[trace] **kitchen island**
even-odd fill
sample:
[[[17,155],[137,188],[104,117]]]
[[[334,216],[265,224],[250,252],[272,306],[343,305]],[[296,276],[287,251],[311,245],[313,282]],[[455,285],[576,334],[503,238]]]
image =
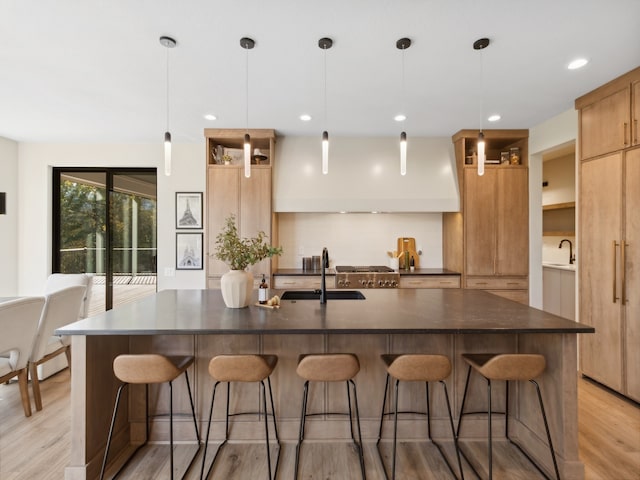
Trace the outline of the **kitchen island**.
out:
[[[226,309],[219,290],[170,290],[59,329],[58,334],[72,335],[72,451],[66,479],[97,478],[118,383],[112,372],[112,361],[118,354],[152,352],[195,355],[196,361],[190,373],[193,378],[197,415],[204,424],[213,383],[206,370],[210,357],[224,353],[276,353],[280,358],[272,379],[281,440],[288,442],[296,440],[303,381],[294,374],[299,353],[350,352],[358,354],[362,368],[356,379],[360,401],[360,412],[365,442],[376,439],[386,371],[378,356],[383,353],[443,353],[452,359],[453,371],[448,380],[454,412],[459,410],[466,372],[460,353],[499,352],[541,353],[547,358],[547,368],[540,380],[561,473],[564,479],[583,479],[584,471],[578,456],[576,334],[594,332],[592,328],[477,290],[445,289],[364,289],[365,300],[335,300],[322,305],[315,301],[283,301],[279,310],[253,306],[243,309]],[[534,395],[525,384],[515,387],[510,398],[510,430],[544,466],[550,467],[545,436]],[[124,451],[145,437],[144,388],[131,390],[127,419],[119,422],[113,448]],[[313,412],[332,412],[347,408],[343,385],[314,385],[309,408]],[[346,439],[350,433],[345,418],[326,415],[308,421],[306,439]],[[254,384],[234,387],[233,411],[255,410],[257,388]],[[234,421],[233,436],[237,439],[261,438],[262,426],[258,417]],[[446,408],[439,395],[434,395],[432,429],[435,437],[448,438]],[[423,411],[424,385],[407,385],[411,392],[403,394],[403,410]],[[466,419],[462,440],[485,437],[486,420],[481,416]],[[400,438],[413,439],[423,436],[424,424],[403,416],[398,432]],[[477,378],[470,384],[469,410],[484,408],[485,384]],[[168,438],[168,419],[161,417],[154,419],[150,439],[161,441]],[[177,382],[174,388],[174,409],[184,414],[189,410],[183,383]],[[176,439],[187,442],[194,436],[187,416],[176,419]],[[164,395],[157,395],[159,389],[151,389],[151,413],[162,414],[169,409]],[[222,436],[225,415],[220,411],[215,413],[214,438]],[[504,405],[502,385],[494,388],[497,409]]]

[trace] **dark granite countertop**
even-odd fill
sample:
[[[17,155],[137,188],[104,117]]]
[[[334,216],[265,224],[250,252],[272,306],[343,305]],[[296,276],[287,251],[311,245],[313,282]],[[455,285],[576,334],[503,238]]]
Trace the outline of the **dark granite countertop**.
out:
[[[268,309],[254,305],[241,309],[226,309],[219,290],[165,290],[134,303],[126,304],[108,312],[57,329],[56,334],[73,335],[259,334],[405,334],[422,333],[445,334],[593,333],[592,327],[565,319],[479,290],[451,289],[369,289],[363,291],[367,300],[334,300],[322,305],[316,300],[282,301],[280,309]]]
[[[441,268],[421,268],[413,270],[413,272],[406,270],[399,270],[400,276],[429,276],[452,275],[460,275],[460,273]],[[301,269],[289,268],[291,269],[278,269],[272,274],[275,276],[321,276],[321,271],[305,271]],[[327,270],[326,276],[335,275],[335,270],[332,268]]]

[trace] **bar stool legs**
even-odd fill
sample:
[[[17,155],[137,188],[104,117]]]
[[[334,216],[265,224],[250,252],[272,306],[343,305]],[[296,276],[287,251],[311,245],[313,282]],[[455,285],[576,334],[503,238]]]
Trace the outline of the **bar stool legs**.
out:
[[[359,370],[359,363],[357,357],[352,354],[313,354],[300,356],[297,371],[298,375],[305,379],[303,394],[298,442],[296,448],[294,480],[298,479],[301,448],[305,433],[306,417],[316,414],[307,413],[309,381],[332,382],[345,381],[347,392],[349,422],[351,437],[358,453],[362,479],[366,479],[362,438],[361,431],[356,385],[353,378]],[[358,439],[356,441],[353,425],[353,410],[355,410],[355,417]],[[353,408],[352,410],[351,391],[353,389]],[[324,412],[318,415],[336,414]]]
[[[275,367],[277,360],[276,355],[221,355],[212,359],[209,366],[209,372],[213,377],[218,379],[215,383],[213,388],[209,414],[209,418],[201,467],[200,480],[209,478],[219,454],[223,447],[227,444],[229,436],[229,416],[236,415],[250,414],[254,412],[246,412],[230,414],[229,410],[230,398],[230,383],[235,382],[257,382],[260,386],[260,393],[264,415],[265,440],[269,480],[274,480],[277,475],[281,447],[277,427],[271,384],[269,376]],[[212,462],[206,474],[204,472],[216,393],[219,383],[227,383],[225,426],[225,436],[223,441],[217,448]],[[272,467],[268,419],[271,415],[278,451],[275,466],[272,473]],[[271,410],[269,415],[267,408],[267,390],[264,383],[266,377]]]
[[[196,418],[194,404],[187,369],[194,361],[193,356],[183,357],[169,357],[152,354],[148,355],[120,355],[114,362],[114,373],[122,382],[117,391],[115,403],[99,478],[104,478],[110,448],[121,397],[124,388],[132,384],[145,384],[145,411],[146,433],[145,442],[137,447],[135,451],[116,473],[114,477],[122,470],[141,448],[147,444],[149,433],[148,394],[149,383],[168,383],[169,387],[170,423],[170,463],[171,479],[174,479],[173,430],[173,382],[180,374],[184,373],[186,381],[198,447],[181,478],[188,472],[201,447],[201,441]]]
[[[547,474],[516,441],[509,436],[509,382],[513,380],[527,380],[535,386],[541,413],[545,428],[549,449],[553,463],[556,480],[560,480],[560,475],[539,385],[534,379],[540,375],[545,367],[544,357],[540,355],[516,354],[463,354],[463,359],[469,364],[460,412],[457,430],[459,436],[463,415],[486,412],[464,412],[470,377],[473,368],[487,381],[488,425],[488,479],[493,480],[493,464],[492,433],[491,425],[493,412],[491,398],[492,380],[502,380],[506,381],[505,408],[505,436],[509,442],[515,446],[536,468],[547,480],[552,480]],[[469,462],[475,473],[479,476],[473,465]]]
[[[431,425],[429,385],[430,381],[437,381],[442,385],[448,412],[450,427],[455,448],[460,479],[464,480],[464,475],[462,467],[459,448],[452,415],[447,386],[444,380],[450,374],[450,364],[449,359],[443,356],[412,354],[404,355],[383,355],[382,359],[387,365],[387,374],[377,442],[376,447],[386,479],[390,478],[380,450],[384,416],[392,413],[385,413],[387,396],[391,379],[393,374],[395,380],[394,385],[394,411],[392,463],[391,479],[396,480],[397,438],[398,413],[410,413],[426,415],[427,419],[427,437],[435,445],[453,477],[457,479],[457,474],[444,453],[441,445],[432,438]],[[425,385],[426,407],[426,413],[418,412],[398,412],[398,404],[400,377],[405,381],[424,381]],[[393,365],[399,358],[400,360],[397,364]]]

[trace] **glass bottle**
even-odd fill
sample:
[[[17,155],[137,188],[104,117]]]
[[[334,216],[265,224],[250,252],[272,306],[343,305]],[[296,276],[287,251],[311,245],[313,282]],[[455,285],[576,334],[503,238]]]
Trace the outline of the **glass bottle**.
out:
[[[265,304],[267,303],[269,294],[268,285],[266,281],[265,275],[263,273],[261,284],[260,282],[259,289],[258,300],[260,304]]]

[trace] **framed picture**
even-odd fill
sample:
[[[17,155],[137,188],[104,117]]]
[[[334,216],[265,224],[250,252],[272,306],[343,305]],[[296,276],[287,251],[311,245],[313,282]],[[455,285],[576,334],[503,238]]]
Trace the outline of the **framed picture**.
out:
[[[203,233],[176,233],[176,270],[203,270]]]
[[[176,192],[176,229],[203,229],[203,192]]]

